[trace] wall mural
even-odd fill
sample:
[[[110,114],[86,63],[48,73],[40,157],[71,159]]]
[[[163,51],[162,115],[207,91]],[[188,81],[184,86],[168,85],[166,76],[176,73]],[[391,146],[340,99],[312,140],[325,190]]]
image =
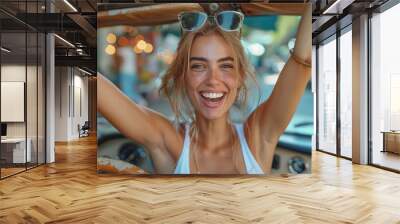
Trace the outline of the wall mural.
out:
[[[98,126],[98,155],[97,167],[99,173],[152,174],[253,174],[311,173],[311,138],[313,134],[313,96],[309,79],[311,75],[311,7],[307,4],[267,4],[259,3],[237,4],[222,4],[173,3],[165,4],[126,6],[98,12],[98,77],[97,82]]]

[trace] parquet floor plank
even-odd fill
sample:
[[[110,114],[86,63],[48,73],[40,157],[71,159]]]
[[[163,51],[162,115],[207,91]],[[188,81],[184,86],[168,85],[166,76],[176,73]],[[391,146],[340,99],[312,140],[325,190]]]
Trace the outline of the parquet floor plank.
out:
[[[56,163],[42,166],[0,181],[0,223],[166,223],[375,223],[400,223],[400,175],[368,166],[356,165],[347,160],[340,159],[320,152],[313,152],[312,175],[300,175],[257,177],[242,176],[236,177],[204,177],[200,176],[190,177],[158,176],[159,177],[96,174],[96,140],[93,136],[65,144],[56,144]]]

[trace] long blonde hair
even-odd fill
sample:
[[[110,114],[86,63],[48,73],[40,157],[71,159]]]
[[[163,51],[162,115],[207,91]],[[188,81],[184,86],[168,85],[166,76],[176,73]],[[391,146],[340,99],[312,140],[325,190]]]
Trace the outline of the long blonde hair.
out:
[[[234,61],[236,64],[237,74],[240,74],[241,86],[238,92],[237,100],[240,107],[245,107],[247,102],[248,94],[248,88],[246,81],[249,77],[256,82],[254,70],[248,61],[243,47],[241,43],[239,32],[226,32],[221,30],[215,26],[210,25],[206,25],[196,32],[185,32],[179,42],[175,58],[166,72],[162,79],[162,83],[159,91],[164,94],[168,99],[175,117],[175,121],[178,123],[183,122],[185,123],[195,121],[195,114],[186,93],[185,81],[185,77],[188,73],[189,67],[189,62],[191,47],[196,37],[214,34],[220,35],[232,49],[234,53]]]

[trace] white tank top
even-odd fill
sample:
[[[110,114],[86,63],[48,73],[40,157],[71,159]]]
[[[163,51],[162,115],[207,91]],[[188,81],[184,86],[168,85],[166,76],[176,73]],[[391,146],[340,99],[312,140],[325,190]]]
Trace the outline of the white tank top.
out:
[[[242,152],[246,168],[247,174],[264,174],[264,173],[252,154],[248,146],[244,133],[243,124],[234,124],[236,130],[238,134]],[[190,163],[189,165],[190,157],[190,142],[189,129],[189,125],[185,125],[185,134],[182,152],[176,166],[174,174],[190,174]]]

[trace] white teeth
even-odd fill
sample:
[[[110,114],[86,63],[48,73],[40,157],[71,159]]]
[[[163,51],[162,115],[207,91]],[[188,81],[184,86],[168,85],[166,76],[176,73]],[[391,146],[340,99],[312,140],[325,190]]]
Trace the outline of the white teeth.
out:
[[[203,92],[200,94],[204,97],[213,99],[222,97],[223,95],[223,93],[207,92]]]

